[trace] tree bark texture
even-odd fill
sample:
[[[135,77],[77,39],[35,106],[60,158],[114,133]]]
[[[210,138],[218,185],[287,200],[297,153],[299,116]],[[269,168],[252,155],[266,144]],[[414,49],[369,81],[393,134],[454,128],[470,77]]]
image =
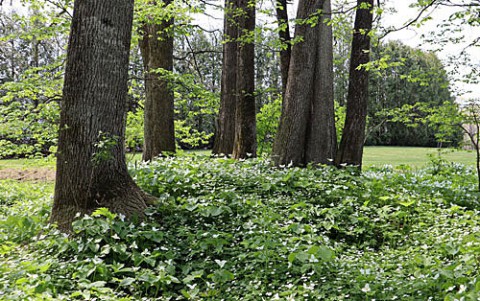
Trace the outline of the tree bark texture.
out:
[[[176,148],[175,144],[174,121],[174,94],[168,79],[157,72],[162,69],[168,71],[173,71],[173,45],[174,41],[173,34],[173,19],[164,20],[159,23],[143,24],[142,31],[143,36],[139,43],[144,65],[146,96],[144,110],[144,134],[143,161],[150,161],[156,157],[166,153],[174,153]],[[162,2],[165,7],[170,4],[173,0],[166,0]]]
[[[326,23],[331,19],[331,4],[330,0],[326,0],[323,5],[322,12],[322,17],[318,26],[318,39],[315,78],[313,85],[313,93],[310,122],[307,128],[307,138],[305,154],[305,163],[310,163],[333,164],[336,155],[337,145],[335,122],[334,95],[333,52],[333,42],[332,27]]]
[[[297,24],[295,31],[295,36],[301,36],[303,41],[293,46],[287,86],[279,127],[273,148],[273,160],[278,165],[285,165],[290,164],[302,166],[311,163],[317,163],[330,164],[335,157],[336,145],[336,137],[334,120],[333,87],[333,63],[332,28],[324,23],[330,16],[330,0],[300,0],[297,18],[305,20],[321,12],[318,23],[313,27],[309,24]]]
[[[254,41],[250,39],[255,28],[255,2],[251,0],[237,0],[241,12],[238,18],[239,30],[239,38],[237,58],[237,73],[236,78],[237,82],[236,87],[237,95],[235,121],[235,135],[233,153],[234,159],[240,159],[252,157],[256,157],[257,144],[256,135],[256,124],[255,87],[255,75],[254,62],[255,58],[254,45]]]
[[[277,21],[280,28],[286,27],[284,30],[279,30],[279,38],[282,44],[282,48],[280,52],[280,61],[282,84],[282,95],[284,99],[288,78],[288,73],[291,57],[291,40],[289,24],[287,8],[287,0],[278,0],[276,3],[276,11]]]
[[[136,216],[142,217],[148,197],[138,188],[127,172],[124,149],[124,139],[126,118],[128,66],[133,14],[133,0],[77,0],[74,4],[74,11],[68,49],[61,112],[54,203],[50,221],[57,223],[61,230],[68,231],[77,213],[87,214],[100,207],[107,207],[112,211],[129,217]]]
[[[370,32],[372,28],[373,16],[373,0],[358,0],[353,35],[349,76],[349,85],[348,89],[346,118],[339,150],[337,154],[336,163],[339,166],[343,164],[358,166],[361,170],[362,163],[365,134],[368,99],[368,82],[369,74],[367,70],[358,67],[369,62],[370,40]],[[365,4],[369,8],[363,8]]]
[[[236,18],[236,12],[238,8],[237,0],[225,0],[224,30],[223,59],[222,65],[221,88],[221,99],[219,115],[217,122],[215,137],[212,153],[219,155],[232,155],[235,136],[235,124],[236,100],[237,94],[236,90],[237,74],[238,30],[238,26]]]

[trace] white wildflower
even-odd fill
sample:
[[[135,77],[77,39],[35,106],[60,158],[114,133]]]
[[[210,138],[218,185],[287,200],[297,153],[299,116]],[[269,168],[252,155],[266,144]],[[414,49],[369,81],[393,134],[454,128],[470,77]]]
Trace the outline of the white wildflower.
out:
[[[360,290],[363,291],[365,293],[369,293],[371,290],[369,285],[368,283]]]

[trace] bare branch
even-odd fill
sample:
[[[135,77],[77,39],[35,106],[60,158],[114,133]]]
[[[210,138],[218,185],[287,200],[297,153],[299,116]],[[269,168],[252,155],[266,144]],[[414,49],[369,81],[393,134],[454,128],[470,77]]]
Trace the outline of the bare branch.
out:
[[[379,39],[380,40],[384,38],[389,34],[395,32],[408,28],[420,20],[423,15],[432,7],[434,7],[433,10],[435,10],[441,4],[436,0],[431,0],[431,2],[427,5],[422,8],[414,19],[410,20],[409,22],[402,26],[398,28],[390,29],[380,36]]]
[[[211,53],[220,54],[222,53],[222,51],[212,50],[200,50],[198,51],[190,51],[186,52],[184,56],[180,57],[174,57],[175,60],[184,60],[190,56],[191,55],[195,56],[201,54]]]

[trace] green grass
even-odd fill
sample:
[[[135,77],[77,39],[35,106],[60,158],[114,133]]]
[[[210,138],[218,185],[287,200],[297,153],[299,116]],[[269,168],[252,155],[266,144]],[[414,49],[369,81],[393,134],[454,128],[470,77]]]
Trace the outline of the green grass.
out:
[[[366,147],[364,153],[364,166],[377,166],[390,165],[395,166],[404,165],[408,165],[414,168],[420,168],[425,166],[430,160],[432,156],[438,156],[439,152],[437,148],[413,147],[398,147],[377,146],[373,147]],[[16,159],[0,160],[0,169],[12,168],[19,169],[45,167],[55,168],[55,161],[52,157],[45,159]],[[440,154],[442,158],[448,161],[469,165],[475,164],[475,153],[471,151],[448,149],[442,149]],[[194,154],[204,156],[210,156],[211,150],[196,150],[194,151],[185,151],[180,153],[182,156]],[[127,163],[141,162],[141,153],[126,154]]]
[[[54,168],[55,166],[55,160],[52,156],[47,158],[41,158],[29,159],[25,158],[19,159],[4,159],[0,160],[0,170],[3,169],[23,169],[32,168],[49,167]]]
[[[364,166],[374,166],[393,165],[391,166],[408,165],[415,168],[424,167],[430,160],[432,156],[439,156],[439,149],[435,148],[417,147],[396,147],[376,146],[374,147],[365,147],[364,154]],[[441,149],[440,157],[448,161],[469,165],[473,165],[475,162],[475,153],[471,151],[448,149]]]

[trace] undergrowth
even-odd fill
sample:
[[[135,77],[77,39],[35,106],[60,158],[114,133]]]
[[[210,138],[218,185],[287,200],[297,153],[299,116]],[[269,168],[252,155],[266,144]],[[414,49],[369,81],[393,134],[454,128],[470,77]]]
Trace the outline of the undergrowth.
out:
[[[219,158],[185,157],[165,159],[132,168],[132,174],[141,187],[159,198],[158,205],[147,210],[148,219],[141,223],[131,223],[105,209],[99,209],[91,216],[80,218],[74,224],[74,235],[68,237],[56,231],[55,227],[47,224],[51,200],[52,186],[45,184],[19,184],[15,182],[0,182],[0,300],[477,300],[480,295],[480,224],[478,194],[475,190],[475,177],[471,170],[459,165],[437,162],[428,168],[414,173],[404,167],[400,171],[387,167],[367,170],[359,177],[352,169],[338,170],[329,167],[289,168],[272,168],[269,162],[262,160],[237,161]]]

